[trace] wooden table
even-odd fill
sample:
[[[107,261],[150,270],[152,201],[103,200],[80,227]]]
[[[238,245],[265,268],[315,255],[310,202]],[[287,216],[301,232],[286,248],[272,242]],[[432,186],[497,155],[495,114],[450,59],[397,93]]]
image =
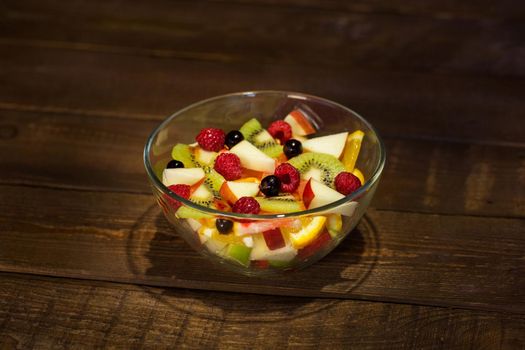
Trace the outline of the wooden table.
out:
[[[2,0],[0,6],[0,349],[55,348],[220,348],[493,349],[525,349],[525,61],[525,6],[513,0],[415,1],[227,0],[206,2],[89,0],[64,1]],[[153,201],[140,157],[147,135],[166,115],[193,102],[222,93],[260,89],[279,89],[306,92],[336,100],[360,112],[376,125],[387,145],[388,159],[381,185],[365,218],[342,245],[315,266],[281,279],[268,280],[242,277],[213,266],[175,236]]]

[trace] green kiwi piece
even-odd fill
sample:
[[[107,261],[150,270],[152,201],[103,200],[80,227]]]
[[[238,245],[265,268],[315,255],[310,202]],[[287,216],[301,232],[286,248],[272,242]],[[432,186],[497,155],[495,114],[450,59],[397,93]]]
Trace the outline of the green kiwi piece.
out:
[[[205,182],[204,182],[208,188],[212,193],[214,197],[220,198],[220,194],[219,193],[221,187],[224,182],[226,181],[222,175],[221,175],[211,167],[205,167],[204,170],[206,174]]]
[[[287,213],[298,212],[304,210],[302,202],[298,201],[292,196],[277,196],[268,198],[264,197],[255,197],[260,206],[261,210],[264,211],[274,213]]]
[[[174,146],[172,150],[171,155],[174,160],[177,160],[183,163],[185,168],[191,168],[196,167],[196,162],[193,154],[189,146],[185,144],[181,144],[179,143]]]
[[[200,186],[197,190],[193,192],[189,199],[191,201],[202,206],[209,207],[213,207],[214,199],[213,193],[211,192],[206,184]]]
[[[189,218],[196,219],[208,218],[212,218],[213,216],[186,206],[182,206],[177,210],[176,215],[177,217],[185,219]]]
[[[343,163],[333,156],[328,154],[312,152],[304,153],[290,159],[288,163],[295,167],[301,173],[302,177],[310,172],[319,174],[320,179],[319,180],[329,187],[334,188],[334,180],[337,175],[345,170]]]
[[[216,208],[214,202],[214,197],[212,193],[205,184],[202,188],[197,189],[190,197],[189,200],[199,205],[211,208]],[[191,218],[195,219],[206,218],[210,218],[213,216],[197,210],[186,206],[181,206],[176,213],[177,217],[182,218]]]
[[[239,130],[243,135],[245,139],[267,155],[273,158],[277,157],[283,153],[283,147],[276,142],[274,138],[270,135],[268,131],[263,128],[260,123],[257,119],[253,118],[245,123]]]

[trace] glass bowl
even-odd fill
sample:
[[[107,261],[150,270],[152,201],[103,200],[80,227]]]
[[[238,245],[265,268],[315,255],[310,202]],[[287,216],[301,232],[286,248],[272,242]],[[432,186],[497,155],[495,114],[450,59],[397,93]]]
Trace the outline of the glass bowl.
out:
[[[385,149],[381,139],[370,123],[353,111],[337,103],[322,98],[300,93],[281,91],[255,91],[229,94],[215,97],[195,103],[175,113],[158,126],[148,138],[144,151],[144,162],[154,195],[168,221],[173,225],[175,232],[197,251],[212,261],[232,270],[251,276],[278,274],[303,268],[319,260],[331,251],[352,231],[366,211],[377,187],[385,162]],[[192,144],[201,129],[210,127],[219,128],[225,131],[236,130],[247,120],[256,117],[265,127],[275,120],[283,119],[293,109],[305,111],[319,128],[316,137],[345,131],[352,132],[359,129],[365,132],[356,166],[363,174],[365,182],[357,191],[333,203],[317,208],[294,213],[267,215],[240,214],[218,210],[196,204],[170,191],[162,182],[162,172],[170,160],[172,147],[178,143]],[[318,217],[325,217],[334,222],[337,230],[329,229],[326,219],[324,228],[307,246],[275,252],[268,249],[260,233],[253,234],[253,230],[280,227],[282,231],[297,229],[297,224],[311,222]],[[232,220],[237,227],[250,227],[251,234],[246,236],[228,235],[214,236],[204,229],[211,226],[217,218]],[[190,219],[178,217],[176,211],[180,205],[195,214]]]

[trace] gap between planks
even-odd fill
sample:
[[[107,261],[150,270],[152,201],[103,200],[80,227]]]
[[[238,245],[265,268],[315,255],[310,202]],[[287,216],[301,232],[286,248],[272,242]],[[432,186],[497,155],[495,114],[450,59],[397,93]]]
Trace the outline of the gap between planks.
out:
[[[325,292],[323,294],[311,293],[304,293],[300,295],[285,293],[275,287],[277,292],[268,292],[255,289],[246,290],[241,292],[236,290],[232,291],[227,286],[220,283],[209,282],[210,288],[204,288],[200,282],[192,283],[188,281],[181,280],[180,285],[167,286],[161,283],[150,282],[146,283],[137,283],[130,279],[111,279],[103,277],[87,277],[79,275],[62,273],[59,274],[27,272],[23,272],[15,270],[4,269],[0,271],[0,276],[7,276],[24,277],[28,276],[43,280],[50,279],[65,281],[71,280],[76,281],[89,281],[97,283],[149,288],[174,289],[194,291],[203,291],[225,293],[243,294],[269,296],[276,296],[297,299],[311,299],[348,301],[359,301],[371,303],[430,307],[444,309],[472,311],[493,312],[502,315],[525,315],[525,312],[513,311],[503,311],[496,307],[482,307],[459,305],[448,303],[423,302],[411,301],[393,298],[362,296],[358,294],[354,294],[345,297],[340,294]]]

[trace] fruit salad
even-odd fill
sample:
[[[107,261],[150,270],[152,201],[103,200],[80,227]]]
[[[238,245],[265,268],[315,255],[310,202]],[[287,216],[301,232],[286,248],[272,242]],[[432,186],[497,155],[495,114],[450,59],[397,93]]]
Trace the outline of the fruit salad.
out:
[[[287,269],[299,260],[303,261],[320,251],[332,241],[340,239],[343,234],[343,220],[347,217],[353,217],[358,202],[352,201],[312,215],[304,215],[276,217],[276,214],[287,214],[322,207],[346,197],[362,186],[365,180],[362,173],[355,167],[364,133],[359,130],[320,136],[315,134],[321,131],[314,118],[302,109],[293,109],[283,120],[276,120],[264,128],[256,118],[248,119],[238,130],[225,131],[217,128],[204,128],[195,138],[195,144],[174,144],[171,154],[172,159],[167,164],[162,174],[162,183],[173,193],[201,206],[215,209],[225,214],[210,214],[185,205],[167,195],[161,205],[166,213],[174,213],[177,219],[186,220],[187,225],[194,232],[195,240],[211,253],[246,267]],[[233,219],[227,212],[244,214],[269,215],[268,219],[261,217],[250,219]]]

